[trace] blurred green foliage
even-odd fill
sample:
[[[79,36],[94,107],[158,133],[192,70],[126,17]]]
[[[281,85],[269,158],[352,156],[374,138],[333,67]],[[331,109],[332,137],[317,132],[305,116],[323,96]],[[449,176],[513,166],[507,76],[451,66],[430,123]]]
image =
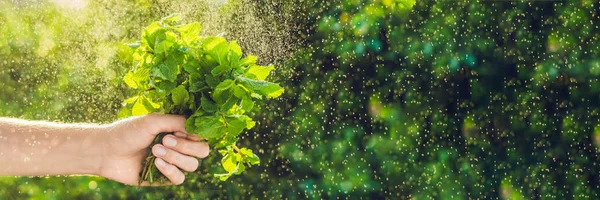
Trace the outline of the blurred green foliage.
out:
[[[273,72],[275,82],[281,82],[286,90],[282,98],[264,106],[255,115],[257,126],[241,136],[240,144],[256,150],[265,163],[225,182],[215,181],[209,174],[218,167],[218,155],[201,161],[202,167],[181,186],[137,189],[94,177],[0,178],[0,196],[7,198],[29,197],[38,198],[265,198],[318,199],[322,198],[457,199],[596,199],[600,189],[600,173],[598,143],[600,139],[600,29],[600,3],[593,1],[406,1],[402,0],[308,1],[259,0],[254,2],[232,1],[220,8],[228,17],[260,22],[269,31],[240,31],[240,22],[225,23],[229,39],[238,39],[244,51],[256,51],[245,46],[244,39],[258,39],[249,35],[264,35],[271,40],[290,38],[298,41],[295,53],[288,59],[282,59],[280,47],[267,46],[257,54],[263,63],[282,62]],[[0,2],[0,115],[72,122],[108,122],[115,119],[120,103],[128,93],[120,79],[130,66],[129,52],[120,45],[139,36],[139,31],[150,22],[173,12],[181,12],[190,21],[214,17],[204,11],[211,5],[189,1],[179,5],[150,1],[90,2],[83,11],[66,11],[46,2],[34,5]],[[247,6],[255,8],[251,13],[241,8]]]
[[[600,189],[597,142],[599,138],[599,77],[597,71],[600,51],[599,2],[585,1],[554,2],[466,1],[435,1],[399,2],[407,7],[415,5],[409,14],[389,4],[396,1],[345,1],[339,4],[316,4],[308,11],[311,25],[305,48],[286,64],[298,72],[290,79],[289,93],[294,109],[289,127],[293,134],[292,139],[282,142],[281,153],[290,160],[290,169],[299,180],[297,187],[309,198],[347,197],[366,196],[372,198],[415,199],[518,199],[522,198],[535,199],[595,199]]]

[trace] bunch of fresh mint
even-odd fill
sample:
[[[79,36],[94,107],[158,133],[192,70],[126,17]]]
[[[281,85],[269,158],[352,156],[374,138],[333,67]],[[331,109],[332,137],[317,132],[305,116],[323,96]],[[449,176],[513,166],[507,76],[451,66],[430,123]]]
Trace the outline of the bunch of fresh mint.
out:
[[[154,112],[185,115],[189,117],[186,123],[186,131],[207,140],[212,147],[219,150],[223,157],[221,161],[226,173],[214,175],[224,181],[234,174],[240,174],[248,166],[259,164],[259,158],[249,149],[236,147],[236,143],[241,132],[254,126],[255,122],[247,114],[254,106],[254,99],[275,98],[281,95],[284,89],[277,84],[265,81],[274,67],[256,65],[257,57],[251,55],[244,57],[241,48],[235,41],[229,42],[222,37],[200,37],[200,23],[178,24],[181,15],[174,14],[150,25],[143,31],[141,41],[130,46],[135,49],[134,57],[135,65],[124,77],[124,82],[130,87],[137,90],[137,95],[126,100],[124,111],[128,114],[136,116]],[[140,182],[145,181],[152,183],[157,180],[165,180],[163,175],[153,166],[154,157],[151,153],[143,163],[144,167],[140,175]],[[158,137],[154,143],[161,142]]]

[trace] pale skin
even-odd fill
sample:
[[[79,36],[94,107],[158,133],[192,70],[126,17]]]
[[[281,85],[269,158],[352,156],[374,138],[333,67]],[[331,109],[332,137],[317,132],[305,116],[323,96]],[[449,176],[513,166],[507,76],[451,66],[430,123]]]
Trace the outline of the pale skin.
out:
[[[170,180],[170,184],[182,184],[185,179],[184,171],[192,172],[198,168],[199,164],[198,158],[205,158],[210,151],[207,143],[196,135],[188,134],[185,130],[185,117],[176,115],[156,114],[150,114],[145,116],[129,118],[105,125],[85,124],[65,124],[48,122],[30,121],[6,118],[0,118],[0,176],[42,176],[65,175],[96,175],[129,185],[138,185],[139,175],[142,168],[142,161],[147,155],[147,149],[158,133],[165,132],[174,132],[174,135],[168,135],[163,138],[162,143],[152,147],[152,152],[157,158],[154,163],[158,169]],[[150,185],[145,181],[142,186]]]

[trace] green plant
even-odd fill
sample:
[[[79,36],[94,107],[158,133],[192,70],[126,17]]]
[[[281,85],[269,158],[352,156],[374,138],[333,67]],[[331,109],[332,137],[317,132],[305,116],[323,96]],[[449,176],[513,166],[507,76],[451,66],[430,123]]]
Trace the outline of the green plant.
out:
[[[229,42],[221,36],[200,37],[200,23],[177,24],[181,17],[176,13],[150,25],[143,31],[141,41],[130,45],[134,50],[135,67],[124,76],[124,82],[130,87],[137,90],[137,95],[123,101],[126,106],[119,115],[142,115],[152,112],[161,112],[188,116],[186,127],[187,132],[196,134],[207,141],[223,155],[221,162],[226,173],[214,175],[224,181],[234,174],[240,174],[248,166],[260,164],[259,158],[250,149],[236,147],[237,137],[243,130],[253,128],[255,123],[247,114],[254,106],[254,99],[275,98],[281,95],[285,89],[276,84],[264,80],[275,67],[256,65],[257,57],[253,56],[242,57],[242,50],[235,41]],[[153,164],[154,156],[150,154],[143,163],[144,167],[140,175],[140,182],[145,181],[152,183],[157,180],[164,180],[164,176],[158,172]],[[162,133],[151,146],[161,141]]]

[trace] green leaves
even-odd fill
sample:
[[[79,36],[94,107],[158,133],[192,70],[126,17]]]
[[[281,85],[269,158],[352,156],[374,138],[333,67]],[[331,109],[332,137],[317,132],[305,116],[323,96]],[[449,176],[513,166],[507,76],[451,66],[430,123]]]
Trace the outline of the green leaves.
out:
[[[190,97],[188,93],[188,92],[183,85],[180,85],[172,91],[172,100],[174,105],[177,106],[182,106],[188,101]]]
[[[227,91],[234,85],[234,81],[232,80],[228,79],[218,84],[215,88],[213,93],[212,94],[213,98],[217,99],[221,99],[222,94]]]
[[[284,89],[277,84],[265,81],[252,79],[241,76],[239,76],[238,79],[242,85],[243,85],[247,88],[255,93],[263,96],[267,96],[269,98],[275,98],[280,96],[284,91]]]
[[[165,63],[160,63],[157,68],[153,68],[153,72],[155,76],[160,78],[164,80],[172,81],[176,81],[175,80],[178,74],[177,67],[178,66],[170,66],[163,64]]]
[[[201,99],[201,106],[204,111],[209,112],[213,112],[217,111],[218,108],[216,104],[212,100],[207,98],[204,96],[202,96]]]
[[[215,174],[215,178],[216,177],[223,181],[228,179],[232,175],[237,174],[241,174],[246,168],[246,166],[251,167],[249,166],[261,164],[259,158],[250,149],[242,148],[237,148],[234,144],[232,147],[228,147],[227,150],[223,150],[219,151],[224,156],[221,160],[221,164],[227,173],[221,174]]]
[[[244,130],[251,129],[256,123],[246,113],[255,108],[254,99],[265,97],[272,98],[280,96],[284,90],[277,84],[265,81],[274,67],[257,65],[257,57],[253,56],[243,57],[243,51],[236,41],[228,42],[224,37],[200,37],[200,24],[196,22],[188,24],[174,24],[182,19],[179,14],[174,14],[150,25],[142,33],[141,41],[130,47],[135,48],[133,59],[135,61],[133,69],[126,74],[123,80],[125,84],[131,88],[136,89],[137,95],[124,101],[125,108],[123,112],[130,115],[142,115],[152,112],[161,112],[189,116],[186,122],[186,130],[208,140],[217,149],[223,149],[223,158],[221,164],[227,173],[215,175],[223,180],[234,174],[239,174],[248,166],[259,164],[258,158],[250,149],[239,148],[235,145],[237,138]],[[149,169],[152,178],[153,174],[161,174],[156,170]]]
[[[209,37],[204,40],[204,46],[203,44],[204,49],[208,55],[212,57],[215,61],[217,61],[219,65],[225,66],[229,65],[227,58],[227,56],[229,52],[229,46],[226,40],[222,37]]]
[[[196,118],[195,122],[195,126],[198,127],[194,130],[191,130],[199,136],[206,139],[212,139],[216,138],[225,134],[225,124],[221,117],[217,115],[213,115],[215,116],[205,116],[197,118]]]
[[[239,65],[243,67],[251,65],[256,64],[257,60],[257,57],[255,56],[250,55],[245,58],[241,59]]]
[[[250,66],[249,66],[244,74],[244,76],[251,78],[254,78],[258,80],[263,80],[263,82],[266,78],[274,68],[274,66],[266,66],[252,65]]]
[[[131,110],[131,114],[134,116],[138,116],[147,114],[155,111],[161,107],[160,104],[154,103],[144,96],[137,96],[126,100],[124,101],[134,105],[133,106]]]
[[[244,129],[248,129],[252,128],[255,124],[255,123],[250,117],[243,115],[230,115],[226,117],[225,117],[227,125],[228,133],[229,131],[228,136],[232,136],[235,137],[239,135]]]
[[[124,82],[130,87],[134,89],[137,89],[137,84],[133,79],[133,71],[132,73],[131,71],[127,73],[124,78]]]

